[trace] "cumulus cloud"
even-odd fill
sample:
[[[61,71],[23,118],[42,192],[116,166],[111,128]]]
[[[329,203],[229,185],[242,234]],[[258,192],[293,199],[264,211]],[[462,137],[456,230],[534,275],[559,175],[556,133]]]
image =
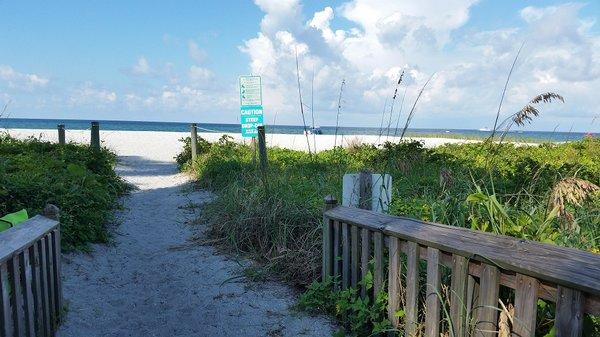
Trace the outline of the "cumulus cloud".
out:
[[[149,75],[152,71],[152,70],[148,61],[145,57],[141,56],[138,60],[132,67],[131,69],[131,73],[135,75]]]
[[[196,62],[196,63],[201,64],[205,62],[207,57],[207,53],[202,49],[199,47],[197,43],[193,41],[189,41],[188,44],[188,49],[190,57]]]
[[[49,82],[49,79],[36,74],[21,73],[17,71],[10,66],[6,65],[0,65],[0,80],[6,82],[10,88],[15,88],[20,89],[31,90],[37,88],[46,87]]]
[[[78,87],[73,89],[70,96],[68,103],[71,107],[78,106],[86,106],[105,107],[114,104],[117,100],[117,96],[116,92],[105,89],[95,87],[91,82],[87,82]]]
[[[459,29],[467,24],[477,0],[423,1],[414,2],[387,0],[351,0],[336,8],[326,7],[309,14],[303,23],[302,5],[297,1],[290,1],[283,5],[276,1],[256,1],[257,5],[265,13],[256,37],[246,40],[239,49],[248,55],[251,73],[263,76],[266,115],[277,112],[287,122],[298,123],[300,119],[295,80],[295,52],[299,56],[302,87],[307,98],[314,71],[315,109],[323,123],[331,124],[334,119],[340,82],[345,77],[347,85],[344,95],[343,112],[352,124],[362,121],[374,125],[378,119],[385,99],[390,97],[399,73],[406,70],[407,102],[412,102],[421,86],[432,72],[436,75],[421,100],[419,118],[424,124],[439,123],[440,117],[450,121],[466,120],[468,124],[453,121],[455,127],[479,127],[489,124],[495,113],[503,83],[518,48],[524,40],[525,47],[512,80],[505,106],[505,114],[517,109],[541,91],[556,91],[578,104],[547,108],[548,116],[585,116],[598,113],[598,107],[588,98],[600,89],[600,36],[592,30],[594,22],[582,16],[584,5],[571,3],[547,7],[526,7],[518,12],[523,20],[521,26],[499,27],[494,30]],[[337,29],[339,18],[346,19],[342,29]]]

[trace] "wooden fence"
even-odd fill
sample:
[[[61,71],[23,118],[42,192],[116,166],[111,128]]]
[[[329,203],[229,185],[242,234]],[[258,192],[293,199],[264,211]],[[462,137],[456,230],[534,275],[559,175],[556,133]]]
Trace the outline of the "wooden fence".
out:
[[[38,215],[12,228],[0,233],[0,336],[4,337],[13,336],[53,336],[57,325],[62,307],[62,292],[60,272],[61,257],[60,230],[58,218],[58,209],[54,206],[48,205],[44,211],[44,215]]]
[[[584,313],[600,315],[600,255],[577,250],[510,237],[383,214],[361,209],[338,206],[335,199],[327,196],[325,203],[323,234],[323,276],[334,276],[342,288],[360,287],[360,281],[368,271],[370,261],[374,261],[373,274],[373,290],[375,295],[387,285],[388,296],[388,316],[394,327],[404,329],[405,336],[439,337],[442,329],[451,336],[498,336],[501,286],[515,307],[512,322],[512,336],[535,336],[537,304],[539,298],[556,304],[555,329],[557,337],[582,335]],[[425,303],[419,303],[420,287],[425,289]],[[426,276],[421,277],[420,266],[426,264]],[[395,313],[404,309],[404,316],[401,320]],[[365,289],[361,289],[361,296],[375,296],[366,293]]]

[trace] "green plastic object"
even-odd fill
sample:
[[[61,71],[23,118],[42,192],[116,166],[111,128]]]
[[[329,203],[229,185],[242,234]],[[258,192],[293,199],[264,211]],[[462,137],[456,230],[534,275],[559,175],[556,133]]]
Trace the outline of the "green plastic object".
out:
[[[6,215],[0,218],[0,232],[6,230],[19,224],[29,219],[28,213],[27,213],[26,209],[22,209],[22,210],[12,213]]]

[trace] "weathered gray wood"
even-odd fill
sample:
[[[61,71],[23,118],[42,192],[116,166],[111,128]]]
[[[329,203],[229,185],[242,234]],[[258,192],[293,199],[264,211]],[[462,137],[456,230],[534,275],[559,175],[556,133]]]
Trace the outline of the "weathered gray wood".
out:
[[[57,125],[58,133],[58,141],[59,145],[65,145],[66,141],[65,136],[65,125],[63,124],[59,124]]]
[[[258,136],[259,158],[261,170],[263,176],[267,173],[268,169],[268,165],[267,148],[265,134],[265,127],[263,126],[257,126]]]
[[[20,261],[21,259],[20,254],[12,258],[8,265],[10,282],[9,283],[12,290],[11,301],[13,321],[13,327],[14,335],[20,337],[25,336],[26,332],[23,304],[23,298],[21,289],[20,266]]]
[[[192,123],[190,129],[191,150],[191,154],[192,162],[195,163],[197,156],[197,125],[196,123]]]
[[[428,223],[412,219],[387,215],[359,209],[346,207],[338,207],[327,212],[327,216],[356,225],[377,230],[381,229],[386,235],[399,237],[404,240],[411,241],[446,252],[468,257],[486,263],[497,265],[503,269],[510,270],[539,279],[555,283],[596,295],[600,297],[600,258],[595,254],[584,251],[483,232],[450,226]]]
[[[32,287],[34,302],[34,317],[36,329],[38,336],[44,336],[43,317],[43,312],[41,280],[40,259],[38,245],[39,247],[39,241],[33,244],[29,249],[29,253],[31,258],[32,274]]]
[[[539,282],[534,278],[517,273],[516,277],[517,283],[515,293],[515,299],[512,335],[514,337],[535,337],[537,306]]]
[[[350,285],[350,236],[349,225],[345,223],[342,223],[342,266],[342,288],[347,289]]]
[[[418,253],[419,246],[414,242],[408,242],[407,247],[407,263],[406,286],[405,322],[405,336],[409,337],[413,337],[417,334],[418,324],[418,302],[419,280],[419,251]]]
[[[58,226],[58,222],[54,220],[38,215],[16,226],[4,231],[0,233],[0,261],[3,262],[18,254],[25,249]]]
[[[558,299],[556,305],[555,327],[556,329],[556,337],[581,337],[583,329],[583,301],[584,297],[582,293],[583,292],[560,286],[558,288]]]
[[[359,208],[367,210],[372,210],[372,174],[366,171],[362,171],[359,175]]]
[[[334,221],[333,224],[333,276],[335,281],[334,289],[339,289],[339,286],[341,275],[341,225],[339,221]]]
[[[374,268],[374,276],[373,283],[374,297],[375,299],[382,289],[383,283],[383,248],[384,244],[383,235],[381,232],[375,232],[373,236],[374,246],[374,261],[375,259]]]
[[[332,271],[333,263],[333,241],[332,224],[332,220],[326,216],[323,216],[323,220],[322,227],[323,225],[322,252],[322,278],[324,281],[327,277],[332,276],[333,270]],[[337,205],[337,200],[333,196],[329,195],[324,198],[324,210],[325,212],[333,208]]]
[[[480,337],[494,337],[497,335],[498,327],[499,301],[499,271],[497,267],[485,264],[480,281],[479,302],[476,309],[475,336]]]
[[[6,263],[2,262],[0,265],[0,332],[0,336],[12,336],[12,312],[9,293],[9,289],[10,287],[9,282],[8,267]]]
[[[51,330],[54,330],[55,323],[57,320],[58,314],[56,310],[56,306],[55,299],[56,293],[54,271],[54,260],[53,256],[54,252],[52,248],[52,244],[51,239],[49,234],[43,238],[45,246],[46,262],[48,281],[47,281],[49,293],[48,301],[49,305],[50,321]]]
[[[472,276],[468,276],[467,281],[467,293],[466,322],[469,324],[473,323],[476,314],[475,309],[479,302],[479,295],[480,289],[479,282]]]
[[[451,336],[460,337],[466,337],[467,333],[466,325],[467,303],[468,270],[469,264],[468,259],[459,255],[453,255],[453,263],[451,280],[450,299],[450,318],[452,326],[452,331]]]
[[[427,262],[426,306],[425,329],[425,337],[439,337],[440,326],[441,300],[440,302],[441,292],[441,276],[440,253],[438,249],[427,247],[427,253],[428,257]]]
[[[371,254],[371,232],[367,229],[362,229],[361,232],[361,279],[364,280],[366,276],[369,271],[369,262]],[[367,295],[367,291],[365,286],[361,286],[361,297],[364,299]]]
[[[359,238],[359,231],[358,227],[353,225],[351,228],[351,287],[356,289],[358,285],[360,264]]]
[[[392,324],[392,327],[397,328],[399,327],[399,318],[395,313],[400,310],[401,300],[400,298],[401,294],[401,269],[400,250],[399,239],[394,237],[389,237],[389,250],[388,285],[388,318]]]
[[[44,329],[46,336],[52,336],[52,324],[50,308],[49,272],[47,256],[46,242],[45,238],[38,241],[38,250],[40,258],[40,264],[41,276],[40,280],[41,284],[42,297],[43,319]]]
[[[91,131],[90,144],[92,149],[96,150],[100,150],[100,135],[99,131],[100,129],[99,122],[95,121],[91,122]]]
[[[26,328],[26,336],[35,337],[34,302],[32,286],[33,279],[29,252],[28,248],[21,253],[20,264],[21,292],[22,290],[23,301],[24,317],[25,321],[24,324]]]
[[[54,229],[56,230],[52,231],[50,236],[52,241],[53,257],[54,274],[55,294],[55,299],[56,311],[59,316],[62,310],[62,291],[61,268],[61,253],[60,238],[60,234],[59,230]]]

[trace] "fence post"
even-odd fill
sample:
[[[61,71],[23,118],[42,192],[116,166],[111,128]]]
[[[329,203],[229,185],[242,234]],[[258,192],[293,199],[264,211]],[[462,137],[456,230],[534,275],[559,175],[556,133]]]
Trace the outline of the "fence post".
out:
[[[324,215],[323,218],[323,227],[322,250],[322,279],[323,281],[328,277],[332,275],[333,259],[333,239],[331,222],[329,218]],[[337,205],[337,200],[331,195],[329,195],[324,198],[324,212],[336,207]]]
[[[265,135],[265,130],[264,126],[259,126],[257,127],[258,131],[258,137],[259,155],[261,170],[264,178],[266,175],[268,167],[267,154]]]
[[[92,122],[91,123],[91,148],[95,150],[100,150],[100,141],[99,126],[99,122],[95,121],[94,121]]]
[[[191,149],[192,162],[193,164],[196,160],[197,156],[197,124],[192,122],[191,127]]]
[[[58,141],[59,145],[65,145],[65,125],[63,124],[59,124],[57,125],[58,133]]]

